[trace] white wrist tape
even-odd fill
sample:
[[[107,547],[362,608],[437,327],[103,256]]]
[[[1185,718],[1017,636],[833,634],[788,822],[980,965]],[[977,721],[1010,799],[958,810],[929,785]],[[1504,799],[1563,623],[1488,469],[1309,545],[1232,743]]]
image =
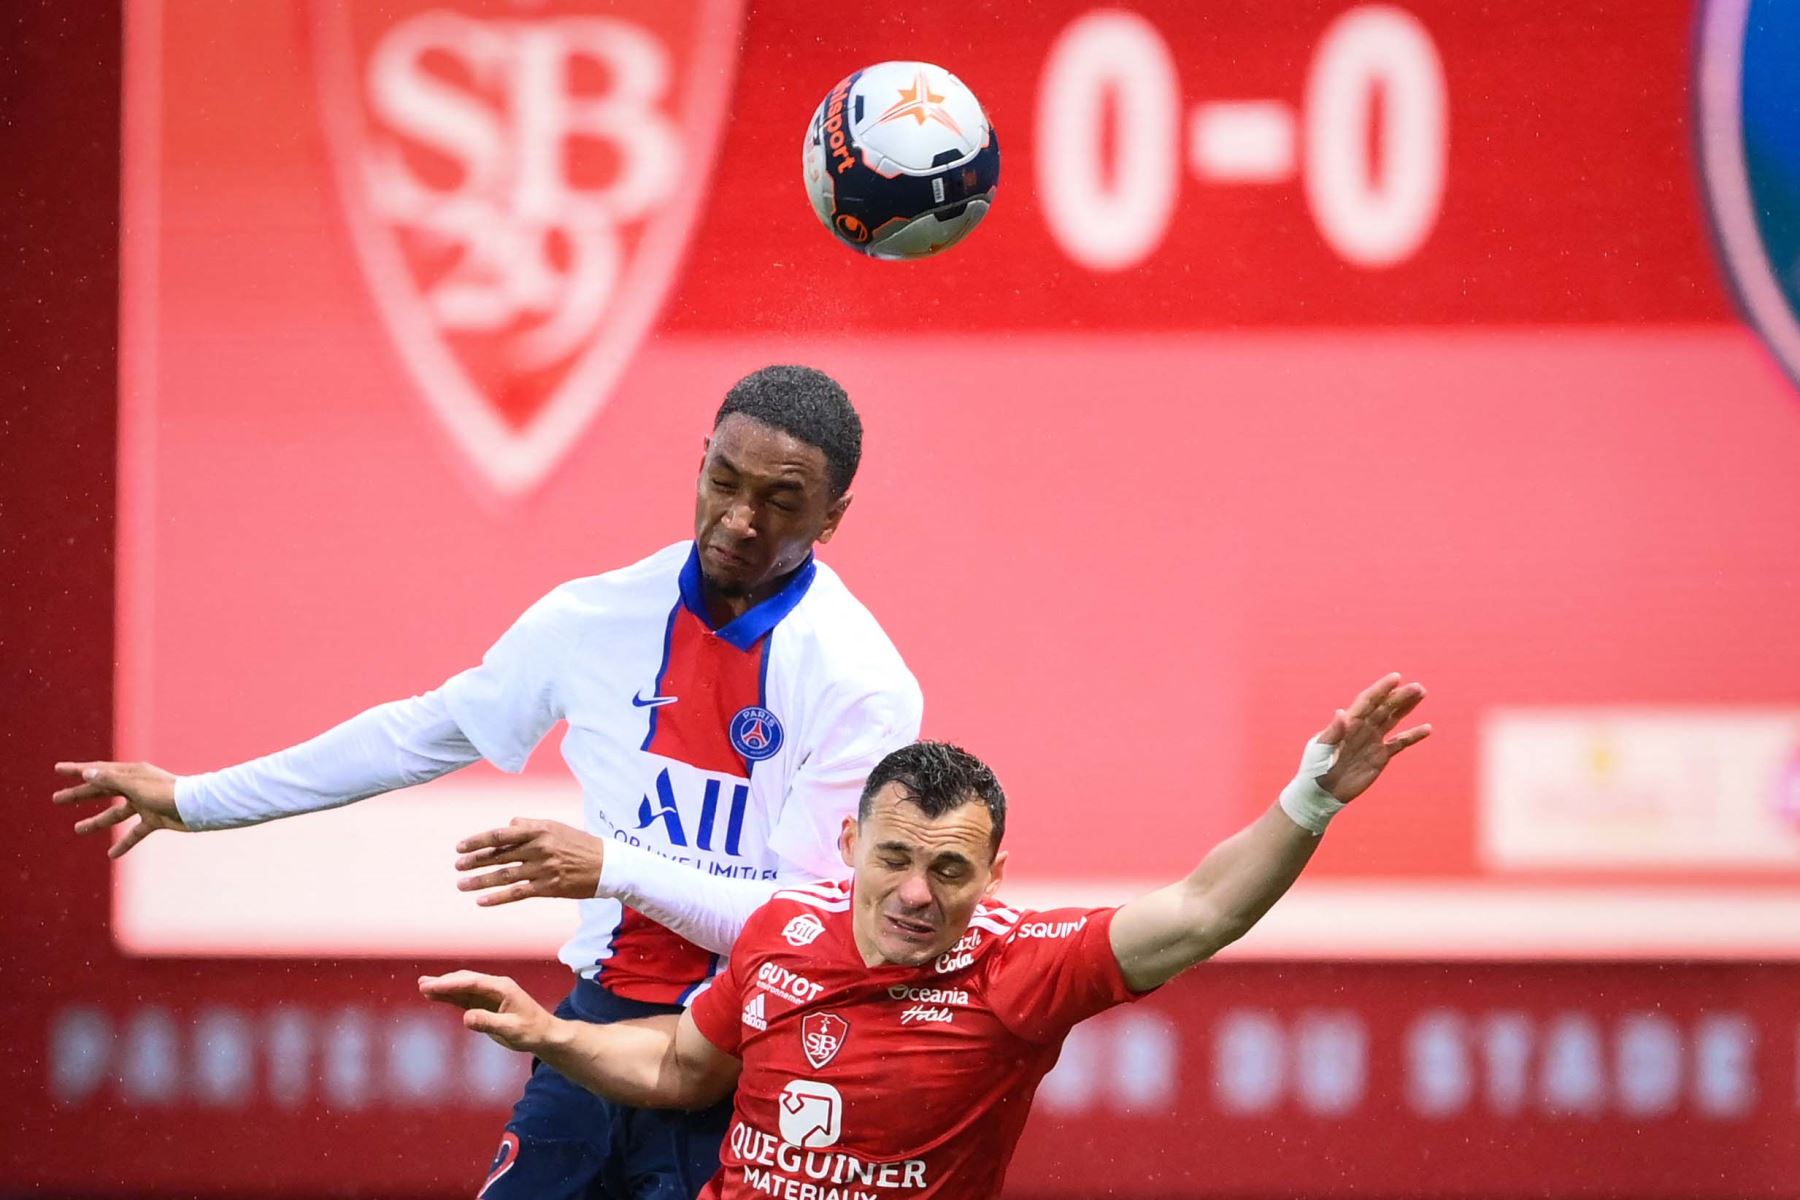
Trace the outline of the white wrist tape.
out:
[[[1332,817],[1345,807],[1345,803],[1337,799],[1318,784],[1317,779],[1331,769],[1335,761],[1337,746],[1323,745],[1316,738],[1309,741],[1304,750],[1297,775],[1281,792],[1278,801],[1282,809],[1295,823],[1317,835],[1322,835]]]

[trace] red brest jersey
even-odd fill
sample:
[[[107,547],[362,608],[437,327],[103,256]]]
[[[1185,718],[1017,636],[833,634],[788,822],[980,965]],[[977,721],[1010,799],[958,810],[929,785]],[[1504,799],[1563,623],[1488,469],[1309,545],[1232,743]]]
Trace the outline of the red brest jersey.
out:
[[[707,1040],[743,1061],[732,1125],[721,1151],[721,1171],[702,1191],[700,1200],[990,1200],[998,1194],[1038,1083],[1055,1063],[1068,1030],[1086,1017],[1133,998],[1108,942],[1113,909],[1072,909],[1024,914],[996,903],[981,904],[961,942],[934,962],[915,967],[866,966],[853,940],[850,883],[824,883],[780,891],[753,916],[734,947],[729,966],[690,1007]]]

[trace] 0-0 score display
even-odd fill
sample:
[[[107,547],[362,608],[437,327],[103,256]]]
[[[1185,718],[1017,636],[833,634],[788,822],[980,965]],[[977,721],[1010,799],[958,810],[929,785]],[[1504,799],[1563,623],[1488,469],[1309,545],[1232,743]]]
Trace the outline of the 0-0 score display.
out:
[[[1324,241],[1346,262],[1367,269],[1391,268],[1412,256],[1432,232],[1441,208],[1447,166],[1449,103],[1443,65],[1430,33],[1416,17],[1399,7],[1374,3],[1350,8],[1334,19],[1312,50],[1299,106],[1271,98],[1203,101],[1184,112],[1175,55],[1155,24],[1135,12],[1096,9],[1072,21],[1054,41],[1041,76],[1036,103],[1037,189],[1053,238],[1072,259],[1095,271],[1117,271],[1137,265],[1156,252],[1175,213],[1184,171],[1201,184],[1280,184],[1299,176],[1312,219]]]

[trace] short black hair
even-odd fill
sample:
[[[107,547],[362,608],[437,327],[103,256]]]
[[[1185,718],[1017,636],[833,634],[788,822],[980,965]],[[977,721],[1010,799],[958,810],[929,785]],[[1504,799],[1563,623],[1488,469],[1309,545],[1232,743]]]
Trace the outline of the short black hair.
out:
[[[869,818],[875,796],[891,783],[898,783],[902,790],[901,798],[916,805],[929,817],[939,817],[967,803],[979,801],[986,805],[992,824],[991,847],[997,851],[1004,834],[1006,809],[1005,794],[995,774],[984,762],[956,745],[934,741],[918,741],[888,753],[871,772],[861,793],[858,810],[859,823]]]
[[[817,369],[795,365],[770,365],[745,376],[732,386],[715,416],[715,430],[729,415],[742,414],[820,449],[826,459],[829,483],[834,500],[848,491],[861,459],[862,424],[844,389],[832,377]]]

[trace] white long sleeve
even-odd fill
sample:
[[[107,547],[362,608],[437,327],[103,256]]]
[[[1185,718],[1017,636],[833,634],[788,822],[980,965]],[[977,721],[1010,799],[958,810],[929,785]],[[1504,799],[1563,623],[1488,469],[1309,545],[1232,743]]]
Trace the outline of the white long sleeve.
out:
[[[481,755],[452,717],[440,691],[375,706],[308,741],[238,765],[204,774],[177,778],[176,803],[184,823],[192,830],[214,830],[251,825],[274,819],[342,806],[377,794],[425,782],[476,761]]]
[[[743,879],[711,875],[623,841],[608,839],[605,846],[598,895],[622,901],[691,942],[716,953],[727,954],[750,916],[780,888],[817,881],[817,873],[802,870],[773,880]]]

